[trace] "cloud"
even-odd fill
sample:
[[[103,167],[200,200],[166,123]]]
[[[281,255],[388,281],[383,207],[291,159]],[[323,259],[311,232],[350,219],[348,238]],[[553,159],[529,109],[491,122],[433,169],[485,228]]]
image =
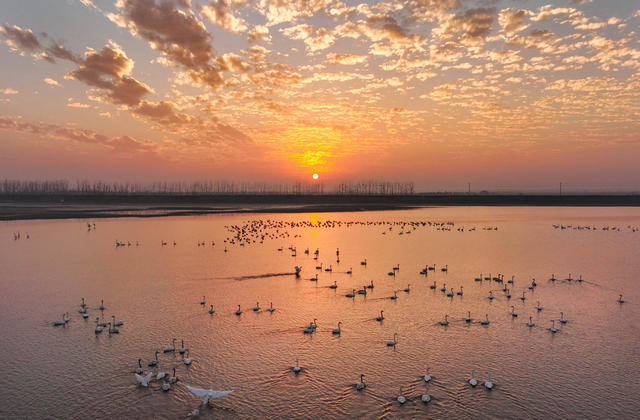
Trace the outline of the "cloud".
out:
[[[249,31],[247,40],[250,42],[260,41],[271,42],[271,37],[269,33],[269,28],[265,25],[256,25]]]
[[[129,76],[134,64],[133,60],[129,59],[121,47],[111,40],[110,42],[99,51],[88,49],[82,58],[78,59],[78,68],[70,72],[66,77],[80,81],[90,86],[96,87],[107,91],[107,100],[114,104],[122,104],[132,106],[138,104],[143,96],[151,92],[150,88],[145,84]]]
[[[442,40],[454,38],[463,43],[470,44],[482,43],[489,34],[496,15],[496,8],[476,8],[467,10],[460,14],[450,15],[441,25],[433,30],[434,34]]]
[[[51,78],[45,78],[44,77],[43,82],[51,86],[59,87],[61,86],[59,82]]]
[[[335,37],[331,28],[320,27],[316,27],[306,24],[300,24],[298,25],[282,29],[281,31],[283,34],[291,39],[298,40],[303,40],[306,46],[307,50],[312,52],[326,49],[335,43]]]
[[[23,29],[16,25],[11,26],[4,24],[0,30],[7,39],[7,44],[12,48],[16,50],[21,50],[36,51],[41,48],[41,45],[37,38],[30,29]]]
[[[183,113],[178,112],[176,106],[172,102],[161,101],[156,103],[144,101],[142,101],[138,107],[133,110],[134,114],[145,117],[157,123],[165,125],[176,126],[185,124],[194,121],[193,118]]]
[[[326,57],[328,63],[332,64],[336,64],[351,65],[363,63],[367,60],[367,56],[363,55],[353,54],[345,54],[329,53]]]
[[[76,102],[69,102],[68,104],[67,102],[67,107],[75,108],[79,108],[83,109],[90,108],[90,105],[82,103]]]
[[[512,34],[527,28],[529,25],[525,23],[525,19],[529,14],[531,12],[524,10],[517,10],[509,8],[500,11],[498,15],[498,21],[503,31],[508,34]]]
[[[218,25],[228,31],[234,33],[239,33],[247,30],[247,24],[243,19],[235,17],[232,12],[230,4],[227,0],[212,0],[209,4],[201,7],[200,10],[201,14],[207,18],[210,22]]]
[[[11,88],[2,88],[4,89],[0,89],[0,93],[4,94],[5,95],[15,95],[19,93],[19,91]]]

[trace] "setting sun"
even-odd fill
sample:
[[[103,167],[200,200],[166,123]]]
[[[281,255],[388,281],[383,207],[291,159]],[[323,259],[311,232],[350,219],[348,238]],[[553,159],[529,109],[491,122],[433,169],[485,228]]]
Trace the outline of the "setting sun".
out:
[[[317,173],[314,173],[312,176],[313,179],[316,180],[320,177],[319,176]]]

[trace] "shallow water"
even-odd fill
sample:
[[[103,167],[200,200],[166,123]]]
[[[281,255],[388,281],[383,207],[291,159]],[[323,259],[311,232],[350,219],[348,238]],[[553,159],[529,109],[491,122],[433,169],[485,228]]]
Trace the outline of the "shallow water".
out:
[[[96,229],[89,231],[84,220],[6,222],[0,223],[0,390],[0,417],[183,418],[201,403],[184,385],[235,391],[201,411],[199,417],[378,418],[416,417],[459,418],[636,418],[640,412],[637,390],[640,383],[640,257],[640,208],[462,208],[458,207],[386,212],[204,216],[168,218],[95,220]],[[222,242],[230,234],[224,227],[267,218],[276,221],[321,223],[328,220],[345,222],[337,228],[279,228],[290,236],[244,246]],[[161,381],[153,381],[149,388],[137,387],[133,372],[140,357],[145,363],[174,338],[184,341],[194,363],[186,368],[179,353],[159,353],[159,370],[169,372],[175,366],[179,382],[167,393],[160,391]],[[101,299],[107,322],[114,315],[125,322],[117,335],[93,333]],[[376,225],[346,225],[350,222],[453,222],[450,231],[427,225],[414,229]],[[478,274],[516,276],[509,301],[502,291],[503,283],[473,280]],[[473,368],[481,385],[489,371],[496,387],[491,391],[466,384]],[[373,281],[376,287],[352,299],[344,295]],[[464,295],[447,298],[440,290],[443,283],[457,291],[463,285]],[[89,320],[83,320],[78,312],[82,296],[88,304]],[[316,317],[319,326],[314,334],[303,334],[303,328]],[[51,324],[67,311],[72,319],[62,328]],[[290,371],[297,357],[304,371],[296,376]],[[331,273],[314,269],[319,262],[334,266]],[[366,390],[354,390],[361,374],[365,374]],[[401,386],[408,401],[403,406],[396,402]],[[422,379],[427,365],[434,380],[427,385]],[[427,264],[437,266],[425,276],[418,273]],[[304,267],[298,279],[292,274],[295,264]],[[427,405],[419,400],[424,392],[433,397]],[[114,247],[116,240],[132,242],[132,246]],[[487,327],[478,323],[486,313],[491,322]],[[398,332],[397,346],[385,345]],[[341,336],[330,333],[342,321]],[[555,318],[558,334],[547,331]],[[469,325],[463,319],[469,310],[474,320]],[[527,287],[533,277],[538,285],[532,292]],[[447,314],[450,324],[445,327],[438,324]],[[292,257],[288,246],[297,246],[297,257]],[[277,310],[272,313],[265,311],[271,301]],[[384,309],[384,322],[373,319]],[[583,283],[563,280],[570,274]],[[554,224],[572,225],[568,229],[553,228]],[[318,261],[312,259],[315,248],[320,250]],[[395,277],[386,274],[399,264]],[[530,315],[537,326],[526,327]],[[623,292],[626,304],[615,302]],[[568,323],[558,322],[562,310]],[[245,313],[234,315],[239,303]],[[21,231],[21,238],[15,241],[12,233]],[[340,263],[336,263],[336,248],[340,248]],[[257,300],[263,310],[253,312]],[[318,272],[319,282],[308,281]],[[537,313],[536,300],[545,308]],[[209,303],[217,312],[208,315]],[[552,272],[560,280],[549,282]],[[519,316],[511,317],[511,304]],[[598,229],[573,229],[579,225]],[[397,290],[398,300],[388,299]],[[336,280],[338,289],[327,288]]]

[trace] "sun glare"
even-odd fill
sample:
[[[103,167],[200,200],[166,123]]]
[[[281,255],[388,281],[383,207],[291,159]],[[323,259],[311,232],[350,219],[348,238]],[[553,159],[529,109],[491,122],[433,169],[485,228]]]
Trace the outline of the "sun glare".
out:
[[[313,179],[316,180],[320,177],[319,176],[317,173],[314,173],[312,176]]]

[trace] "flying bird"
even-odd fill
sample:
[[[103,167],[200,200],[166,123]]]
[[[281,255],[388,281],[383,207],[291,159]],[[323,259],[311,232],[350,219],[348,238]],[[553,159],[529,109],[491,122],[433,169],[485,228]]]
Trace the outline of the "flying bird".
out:
[[[206,406],[210,398],[217,398],[225,396],[233,392],[234,391],[216,391],[212,389],[203,389],[192,387],[187,385],[186,388],[195,395],[199,397],[204,397],[202,405]]]

